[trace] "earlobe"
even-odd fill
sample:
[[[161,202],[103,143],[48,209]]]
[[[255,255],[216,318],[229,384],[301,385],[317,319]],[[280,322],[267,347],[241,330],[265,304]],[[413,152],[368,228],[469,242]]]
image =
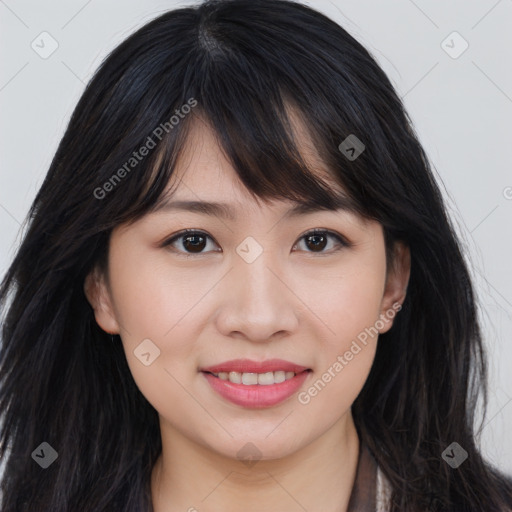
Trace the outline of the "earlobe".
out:
[[[104,331],[110,334],[119,334],[119,326],[114,314],[112,306],[112,299],[105,280],[104,274],[96,268],[88,274],[84,282],[84,292],[87,299],[94,311],[96,322]]]
[[[387,276],[385,288],[381,305],[380,318],[384,324],[383,328],[379,330],[380,334],[386,332],[392,327],[394,318],[401,308],[406,296],[410,273],[411,266],[410,251],[409,247],[403,242],[395,242],[394,255]]]

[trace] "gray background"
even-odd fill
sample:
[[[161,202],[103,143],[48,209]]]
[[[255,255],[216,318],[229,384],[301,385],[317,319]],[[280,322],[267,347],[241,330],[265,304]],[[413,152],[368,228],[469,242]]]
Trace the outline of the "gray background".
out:
[[[336,20],[369,49],[391,79],[404,101],[424,146],[441,180],[449,207],[465,245],[478,292],[491,373],[489,410],[481,432],[481,445],[486,458],[512,474],[512,343],[512,274],[510,267],[512,249],[510,220],[512,211],[511,134],[512,114],[512,38],[507,30],[512,24],[512,0],[483,0],[439,2],[420,0],[368,1],[328,0],[308,3]],[[43,179],[74,107],[88,80],[105,55],[135,29],[164,11],[191,2],[127,0],[121,3],[110,0],[34,1],[0,0],[0,46],[2,53],[0,64],[0,156],[0,274],[4,273],[20,238],[20,226]],[[54,39],[58,44],[56,51],[45,59],[39,54],[50,49]]]

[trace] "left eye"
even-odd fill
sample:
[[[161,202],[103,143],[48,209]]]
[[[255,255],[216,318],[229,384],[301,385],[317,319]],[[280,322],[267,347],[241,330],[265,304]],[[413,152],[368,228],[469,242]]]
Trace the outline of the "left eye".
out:
[[[185,255],[202,254],[210,251],[203,251],[208,244],[207,241],[210,240],[217,246],[216,242],[207,234],[201,231],[193,230],[186,230],[172,236],[163,243],[161,247],[169,247],[174,251]],[[308,248],[307,252],[320,253],[324,253],[330,239],[335,241],[334,252],[350,245],[346,239],[337,233],[328,230],[320,229],[315,229],[301,236],[299,240],[304,242]],[[298,242],[292,248],[299,246]],[[175,244],[181,241],[178,247]],[[218,249],[213,252],[221,252]],[[183,251],[177,248],[180,247]]]
[[[334,240],[338,243],[335,244],[334,251],[339,250],[344,247],[348,247],[350,244],[345,238],[338,234],[328,230],[316,229],[311,231],[300,237],[300,241],[304,240],[307,247],[313,247],[315,250],[307,252],[326,252],[324,250],[330,238]]]

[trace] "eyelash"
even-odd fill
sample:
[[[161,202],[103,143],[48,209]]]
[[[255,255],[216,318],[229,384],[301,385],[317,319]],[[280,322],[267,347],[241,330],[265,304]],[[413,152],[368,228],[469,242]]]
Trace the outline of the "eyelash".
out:
[[[208,252],[191,253],[178,250],[172,246],[173,243],[187,236],[195,235],[199,236],[203,236],[213,241],[215,240],[205,232],[194,229],[186,229],[173,235],[162,243],[161,247],[165,247],[186,258],[207,254]],[[331,253],[336,252],[344,248],[351,246],[351,243],[341,235],[328,229],[315,228],[315,229],[309,231],[299,237],[299,241],[304,239],[309,236],[320,235],[326,235],[337,240],[339,246],[333,250],[327,251],[320,251],[316,253],[313,251],[305,251],[312,254],[327,255]],[[294,246],[298,244],[298,241]]]

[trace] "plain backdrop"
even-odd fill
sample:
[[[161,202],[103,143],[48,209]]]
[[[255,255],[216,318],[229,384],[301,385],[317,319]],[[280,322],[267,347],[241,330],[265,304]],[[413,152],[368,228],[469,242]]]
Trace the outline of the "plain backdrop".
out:
[[[436,172],[464,245],[477,288],[490,369],[490,400],[488,414],[481,430],[481,446],[486,458],[512,475],[512,273],[510,267],[512,260],[512,150],[512,32],[512,0],[455,0],[444,2],[420,0],[364,1],[348,0],[306,2],[337,21],[369,50],[390,78],[401,96]],[[166,10],[193,3],[172,1],[54,0],[0,0],[0,146],[0,275],[4,274],[20,239],[19,228],[44,177],[73,109],[91,75],[109,51],[137,28]]]

